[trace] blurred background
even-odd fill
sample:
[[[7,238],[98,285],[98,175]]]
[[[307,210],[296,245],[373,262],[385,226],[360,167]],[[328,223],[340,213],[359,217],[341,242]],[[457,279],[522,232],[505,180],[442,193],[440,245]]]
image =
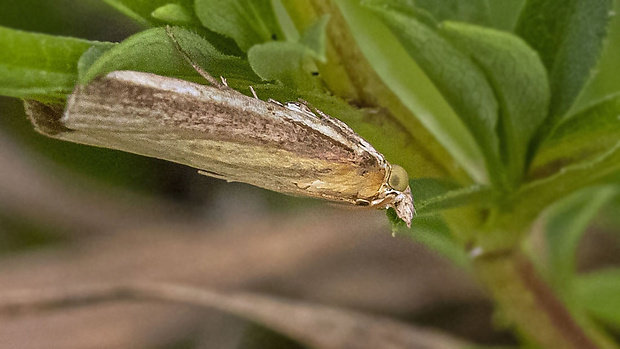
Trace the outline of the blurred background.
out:
[[[354,309],[444,330],[462,338],[482,344],[510,344],[515,342],[509,333],[496,330],[491,303],[466,272],[407,236],[393,236],[384,211],[351,210],[316,200],[293,198],[242,184],[225,182],[199,175],[193,168],[125,153],[62,142],[36,134],[27,119],[20,100],[0,97],[0,290],[27,288],[41,289],[74,284],[119,281],[164,281],[222,290],[242,290]],[[0,336],[3,348],[235,348],[257,346],[257,334],[269,336],[242,320],[220,312],[183,306],[153,303],[117,303],[13,317],[0,316]],[[141,28],[102,2],[93,0],[1,0],[0,25],[12,28],[105,41],[120,41]],[[585,270],[620,264],[618,201],[603,212],[588,233],[580,250],[580,269]],[[620,27],[617,19],[599,73],[582,98],[581,105],[618,89],[620,78]],[[295,347],[284,340],[283,348]]]

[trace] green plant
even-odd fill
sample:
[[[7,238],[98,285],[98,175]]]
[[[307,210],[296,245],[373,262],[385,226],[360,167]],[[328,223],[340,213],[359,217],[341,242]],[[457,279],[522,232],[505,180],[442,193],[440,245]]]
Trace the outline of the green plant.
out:
[[[169,24],[182,46],[212,75],[226,77],[232,87],[248,94],[250,84],[262,99],[293,100],[301,98],[351,126],[389,159],[408,170],[419,215],[410,231],[398,226],[399,232],[412,235],[474,273],[492,294],[506,324],[512,325],[524,341],[546,348],[617,348],[598,321],[614,328],[620,327],[618,269],[580,277],[574,270],[574,255],[585,226],[601,207],[617,196],[620,170],[620,93],[608,94],[578,104],[581,95],[600,59],[614,6],[612,0],[512,0],[496,6],[485,1],[285,0],[223,0],[169,1],[109,0],[105,1],[144,26],[144,30],[118,44],[31,33],[0,27],[0,94],[60,106],[76,85],[115,70],[138,70],[203,82],[178,54],[162,27]],[[544,225],[545,255],[531,249],[528,243],[537,219]],[[616,305],[615,312],[601,304]]]

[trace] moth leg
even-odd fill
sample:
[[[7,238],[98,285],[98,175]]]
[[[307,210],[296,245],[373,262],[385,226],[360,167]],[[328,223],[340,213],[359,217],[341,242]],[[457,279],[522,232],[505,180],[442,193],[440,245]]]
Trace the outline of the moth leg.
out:
[[[271,98],[269,98],[268,101],[269,102],[277,105],[283,107],[285,107],[285,105],[278,101]]]
[[[172,31],[171,26],[166,26],[166,32],[169,37],[177,50],[183,57],[193,68],[197,72],[211,84],[215,87],[222,89],[227,88],[227,84],[222,84],[218,81],[206,71],[195,62],[194,62],[188,53],[181,46],[179,42]]]
[[[252,94],[253,95],[255,99],[259,99],[253,87],[251,86],[249,86],[250,90],[251,90]]]
[[[228,182],[234,182],[234,180],[232,180],[229,178],[223,175],[219,174],[215,172],[203,170],[198,170],[198,172],[199,174],[218,179],[224,180]]]

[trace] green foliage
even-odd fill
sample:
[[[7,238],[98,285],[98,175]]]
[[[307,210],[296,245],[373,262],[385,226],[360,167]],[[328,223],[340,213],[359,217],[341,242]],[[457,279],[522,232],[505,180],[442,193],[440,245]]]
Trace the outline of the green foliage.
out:
[[[418,64],[430,79],[463,122],[477,141],[479,151],[485,152],[493,173],[499,173],[498,162],[499,144],[495,131],[498,121],[498,102],[489,83],[485,77],[483,71],[477,67],[473,61],[444,39],[435,31],[412,17],[405,16],[397,12],[375,9],[399,40],[411,58],[414,64]],[[442,130],[437,130],[453,140],[453,136],[449,131],[454,125],[452,120],[447,119],[441,124]],[[450,60],[451,65],[439,65],[435,62]],[[455,144],[459,149],[462,145]]]
[[[176,49],[164,28],[154,28],[140,32],[108,50],[101,50],[99,57],[92,57],[95,53],[89,52],[81,63],[80,79],[81,83],[86,83],[94,78],[115,70],[123,70],[146,71],[162,75],[173,76],[184,78],[196,77],[195,71]],[[185,48],[194,61],[203,66],[214,76],[225,76],[233,78],[245,78],[249,80],[258,80],[250,68],[246,60],[233,56],[223,54],[201,36],[182,28],[171,28],[180,45]],[[88,65],[84,60],[92,63]]]
[[[551,206],[547,213],[545,236],[546,261],[544,263],[547,277],[558,292],[566,292],[571,289],[571,284],[575,277],[575,257],[579,242],[590,222],[598,214],[599,210],[619,193],[620,187],[616,186],[602,186],[584,189]]]
[[[152,17],[167,23],[178,25],[193,26],[197,26],[201,23],[195,19],[197,19],[193,13],[186,8],[178,4],[174,3],[170,3],[157,8],[151,13]]]
[[[606,35],[613,5],[613,0],[529,0],[521,14],[516,31],[522,37],[538,52],[548,71],[552,94],[549,114],[553,122],[561,120],[571,107],[580,93],[591,74],[599,58],[602,45]]]
[[[196,0],[196,13],[203,25],[213,31],[233,38],[242,50],[247,51],[254,45],[285,38],[280,28],[273,8],[270,0]]]
[[[90,47],[98,47],[103,44],[78,39],[31,33],[0,27],[0,46],[4,49],[0,50],[0,95],[22,98],[28,98],[46,100],[61,100],[74,89],[77,78],[77,61]]]
[[[406,225],[398,217],[392,208],[388,212],[388,216],[394,225],[393,229],[394,235],[398,232],[408,236],[418,242],[422,243],[432,250],[440,254],[462,268],[467,269],[471,267],[470,263],[470,259],[466,252],[456,243],[453,235],[449,227],[437,216],[426,216],[416,218],[416,224],[410,229],[406,229]]]
[[[506,166],[505,172],[509,177],[508,182],[509,186],[514,187],[519,183],[526,164],[526,157],[529,143],[535,132],[545,119],[549,100],[549,92],[546,72],[536,53],[517,37],[503,32],[455,22],[446,22],[441,29],[442,33],[452,41],[458,48],[467,53],[486,76],[491,85],[498,100],[500,117],[498,134],[502,153],[502,159]]]
[[[411,181],[411,185],[412,191],[415,191],[417,200],[416,207],[417,214],[421,216],[438,214],[440,211],[452,208],[470,205],[475,205],[481,207],[491,207],[496,200],[495,193],[490,187],[481,185],[474,185],[466,187],[457,187],[452,183],[449,184],[443,181],[438,181],[431,179],[419,179]]]
[[[333,0],[332,7],[306,5],[324,0],[286,1],[285,11],[279,1],[221,0],[174,1],[110,0],[105,1],[147,28],[117,44],[30,33],[0,27],[0,95],[60,103],[74,87],[114,70],[136,70],[204,82],[174,46],[164,27],[169,24],[178,43],[191,58],[212,75],[228,77],[230,85],[249,95],[251,84],[262,99],[293,100],[300,98],[347,123],[395,163],[399,163],[417,178],[410,182],[419,215],[408,230],[388,212],[399,230],[469,269],[468,247],[476,247],[490,253],[518,248],[532,225],[543,210],[545,252],[541,264],[544,275],[562,296],[611,325],[620,325],[618,270],[580,276],[575,273],[575,254],[582,235],[601,207],[617,196],[620,173],[620,94],[606,95],[578,110],[574,105],[598,64],[610,20],[611,0],[514,0],[506,1],[468,0]],[[349,94],[338,95],[327,82],[336,80]],[[298,10],[308,18],[288,17],[287,11]],[[307,8],[319,8],[326,12],[310,13]]]
[[[325,63],[327,58],[326,57],[326,40],[327,42],[326,33],[327,25],[330,17],[329,15],[325,15],[320,18],[304,32],[300,39],[300,43],[308,49],[310,54],[316,59],[321,62]]]
[[[578,278],[575,286],[578,303],[583,305],[584,308],[599,320],[603,321],[616,329],[620,329],[620,269],[615,268],[589,273]]]
[[[417,0],[416,5],[432,14],[438,21],[454,21],[465,22],[488,27],[492,27],[500,29],[509,29],[516,19],[515,13],[518,13],[519,7],[522,6],[523,0],[505,0],[501,2],[482,0],[470,0],[466,1],[452,0],[443,1],[423,0]]]
[[[172,2],[169,0],[103,0],[127,16],[133,19],[139,23],[147,27],[165,24],[170,18],[171,11],[177,14],[171,18],[178,18],[178,14],[182,12],[190,15],[194,13],[193,8],[193,0],[179,0]],[[175,8],[169,8],[171,4]]]
[[[559,125],[555,131],[547,138],[534,160],[532,168],[534,172],[540,172],[546,169],[542,166],[558,162],[573,162],[597,156],[615,146],[620,138],[620,129],[617,116],[620,112],[620,94],[614,94],[578,112],[573,116]],[[575,151],[578,147],[579,151]]]
[[[572,110],[574,111],[582,109],[586,106],[609,95],[620,92],[617,78],[620,74],[620,66],[618,63],[620,60],[620,45],[616,44],[620,41],[620,17],[616,15],[611,18],[608,29],[608,34],[604,41],[604,46],[601,57],[597,65],[593,76],[586,86]],[[620,4],[616,0],[613,11],[617,14],[620,9]]]
[[[485,169],[485,160],[481,150],[474,137],[467,129],[466,125],[449,104],[438,86],[429,78],[429,74],[420,63],[413,60],[400,42],[392,35],[387,27],[383,26],[380,19],[370,10],[359,6],[357,1],[351,0],[336,1],[348,24],[352,29],[352,33],[365,57],[388,87],[397,95],[402,102],[453,156],[458,163],[476,180],[480,182],[487,182],[488,178]],[[409,132],[414,134],[417,125],[406,119],[398,119]],[[439,59],[444,57],[433,57]]]
[[[262,44],[254,45],[248,52],[248,59],[255,72],[264,80],[276,80],[287,86],[306,91],[311,91],[319,89],[319,81],[310,74],[317,70],[307,48],[301,44],[288,42],[270,42]]]

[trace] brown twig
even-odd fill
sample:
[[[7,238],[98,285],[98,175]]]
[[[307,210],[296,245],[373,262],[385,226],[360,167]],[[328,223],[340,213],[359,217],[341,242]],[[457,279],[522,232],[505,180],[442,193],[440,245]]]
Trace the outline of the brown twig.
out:
[[[530,339],[546,348],[569,349],[591,349],[602,348],[599,343],[595,343],[577,323],[571,314],[544,282],[536,272],[528,259],[523,255],[517,252],[509,252],[499,254],[484,256],[476,260],[474,265],[478,275],[487,287],[505,315],[525,337]]]
[[[9,293],[0,296],[0,314],[20,314],[33,313],[55,309],[90,305],[115,301],[152,301],[169,302],[218,309],[264,325],[312,347],[329,349],[346,348],[368,349],[377,347],[398,349],[411,348],[448,349],[465,347],[465,343],[434,331],[419,329],[387,319],[372,317],[349,311],[246,293],[226,293],[192,287],[163,283],[113,283],[108,284],[52,289],[26,290]]]
[[[589,348],[593,349],[597,347],[584,332],[581,328],[575,321],[572,316],[563,304],[559,300],[549,287],[542,281],[531,263],[521,255],[517,262],[517,272],[526,288],[529,289],[535,300],[537,305],[544,313],[548,314],[550,320],[554,327],[564,335],[569,342],[573,343],[576,347],[585,349]]]

